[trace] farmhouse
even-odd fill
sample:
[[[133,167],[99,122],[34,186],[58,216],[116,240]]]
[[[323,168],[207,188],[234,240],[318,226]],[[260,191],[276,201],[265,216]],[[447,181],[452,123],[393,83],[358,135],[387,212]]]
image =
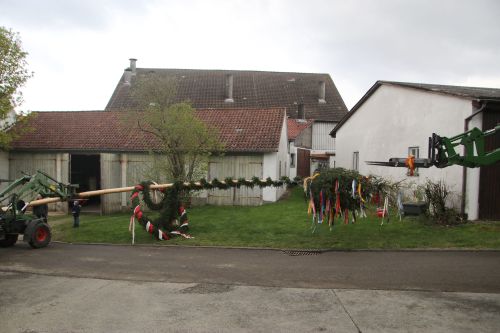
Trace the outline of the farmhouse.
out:
[[[42,170],[62,182],[80,184],[80,191],[135,185],[146,178],[154,157],[150,152],[160,147],[156,138],[124,121],[125,112],[107,111],[69,111],[67,112],[36,112],[29,125],[33,129],[14,142],[10,153],[9,174],[14,178],[21,176],[22,172],[31,173]],[[211,109],[197,110],[196,115],[208,125],[215,127],[226,150],[225,156],[211,158],[208,179],[232,177],[269,177],[276,179],[285,174],[287,157],[287,128],[284,108],[256,109],[241,109]],[[197,199],[213,204],[259,205],[266,201],[276,201],[285,189],[275,188],[256,189],[242,188],[237,191],[224,191],[216,190],[204,193]],[[104,214],[119,211],[127,207],[128,199],[125,193],[92,198],[88,205],[92,205]],[[65,204],[58,204],[57,210],[67,210]]]
[[[328,134],[348,111],[330,75],[313,73],[269,72],[257,71],[211,70],[141,68],[136,68],[136,59],[130,59],[130,64],[121,77],[105,110],[121,111],[135,109],[139,105],[130,91],[139,76],[145,79],[155,76],[174,78],[177,84],[176,102],[189,101],[195,109],[213,108],[217,109],[234,108],[286,108],[287,118],[296,122],[312,124],[311,129],[305,132],[309,137],[306,144],[298,147],[292,143],[289,147],[290,159],[286,164],[286,175],[297,175],[296,165],[303,166],[300,176],[309,175],[311,171],[321,166],[334,166],[335,142]],[[289,122],[293,132],[296,126]]]
[[[335,149],[334,140],[327,135],[346,113],[347,109],[330,76],[326,74],[247,71],[136,68],[136,59],[130,59],[130,65],[123,73],[104,111],[52,112],[37,112],[31,126],[35,129],[14,142],[12,151],[0,156],[0,176],[5,179],[16,179],[22,172],[31,173],[40,168],[61,182],[80,183],[81,191],[103,188],[129,186],[143,180],[145,171],[152,161],[148,151],[154,150],[156,143],[153,138],[137,130],[123,127],[120,117],[129,111],[141,111],[131,90],[139,76],[147,80],[155,76],[174,78],[177,87],[176,102],[189,101],[202,120],[218,128],[226,149],[224,156],[211,158],[208,167],[207,178],[244,177],[270,177],[274,179],[292,174],[296,164],[304,165],[303,175],[309,175],[311,167],[316,168],[318,163],[329,164]],[[240,189],[232,191],[212,191],[201,194],[199,200],[213,204],[228,204],[257,205],[267,201],[276,201],[282,194],[282,189]],[[288,118],[312,124],[307,141],[312,144],[302,145],[300,151],[288,142]],[[94,200],[102,214],[117,211],[128,205],[126,195],[111,195]]]
[[[480,168],[468,169],[458,166],[451,166],[443,169],[433,168],[417,170],[413,177],[409,177],[406,169],[368,165],[363,161],[387,161],[392,157],[406,157],[410,154],[422,158],[428,157],[428,137],[435,133],[441,136],[451,137],[462,133],[474,127],[485,130],[495,127],[500,121],[500,89],[494,89],[396,82],[377,81],[330,133],[336,140],[336,166],[357,170],[363,174],[374,174],[390,178],[396,181],[405,178],[420,185],[428,179],[435,181],[444,180],[454,193],[453,204],[463,212],[468,214],[469,219],[500,219],[499,196],[500,164]],[[486,149],[490,151],[500,146],[500,134],[486,138]]]

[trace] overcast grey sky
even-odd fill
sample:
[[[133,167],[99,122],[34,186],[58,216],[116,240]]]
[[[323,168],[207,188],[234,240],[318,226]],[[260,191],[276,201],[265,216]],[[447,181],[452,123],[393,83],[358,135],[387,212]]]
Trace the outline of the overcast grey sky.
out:
[[[137,67],[256,70],[330,73],[349,110],[377,80],[387,80],[500,88],[500,0],[352,0],[348,1],[294,0],[229,0],[225,1],[177,0],[166,1],[98,0],[79,1],[75,0],[0,0],[0,24],[20,33],[24,49],[29,52],[29,68],[36,73],[23,89],[25,102],[21,110],[99,110],[105,107],[130,57],[138,58]]]

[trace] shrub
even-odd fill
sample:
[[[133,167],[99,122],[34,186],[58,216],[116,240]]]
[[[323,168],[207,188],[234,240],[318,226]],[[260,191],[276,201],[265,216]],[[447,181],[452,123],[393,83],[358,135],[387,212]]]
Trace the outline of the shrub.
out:
[[[429,206],[428,214],[432,222],[442,225],[456,224],[461,223],[459,216],[455,209],[447,206],[447,200],[451,192],[447,184],[443,181],[434,182],[428,179],[423,188],[428,206]]]

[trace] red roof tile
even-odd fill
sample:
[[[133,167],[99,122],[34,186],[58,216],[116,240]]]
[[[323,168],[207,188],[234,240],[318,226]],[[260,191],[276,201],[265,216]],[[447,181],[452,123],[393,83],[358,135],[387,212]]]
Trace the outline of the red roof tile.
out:
[[[36,112],[29,124],[32,130],[26,133],[12,143],[12,150],[90,151],[145,151],[157,149],[161,146],[154,136],[139,130],[136,126],[126,121],[126,112],[120,111],[68,111],[64,112]],[[196,113],[201,119],[219,131],[221,140],[225,145],[227,152],[258,152],[277,151],[285,112],[285,108],[255,110],[251,109],[200,110]]]
[[[305,129],[309,127],[312,124],[313,120],[305,120],[293,119],[289,119],[287,120],[288,132],[288,140],[295,140],[298,135]]]
[[[207,124],[214,127],[219,131],[220,139],[225,145],[226,151],[235,152],[240,151],[245,152],[257,152],[276,151],[278,150],[280,138],[286,112],[286,108],[256,109],[240,109],[206,109],[197,111],[197,115]]]

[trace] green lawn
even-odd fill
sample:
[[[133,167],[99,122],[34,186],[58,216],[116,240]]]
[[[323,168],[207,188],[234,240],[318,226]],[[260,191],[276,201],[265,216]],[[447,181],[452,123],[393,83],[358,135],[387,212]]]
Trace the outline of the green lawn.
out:
[[[388,249],[413,248],[500,248],[500,222],[480,222],[451,227],[430,226],[421,219],[405,217],[401,222],[392,215],[390,222],[380,226],[380,220],[374,216],[373,206],[368,212],[368,218],[358,220],[356,224],[342,225],[337,221],[331,232],[327,224],[320,225],[313,234],[310,227],[312,219],[307,215],[306,206],[301,189],[297,188],[293,190],[289,198],[276,203],[256,207],[210,206],[196,207],[189,210],[190,232],[194,239],[177,238],[167,241],[156,241],[136,223],[136,244],[165,244],[258,247],[280,248],[325,249]],[[116,243],[131,244],[131,234],[128,230],[130,214],[116,214],[107,216],[81,215],[80,229],[72,229],[72,216],[54,216],[49,219],[53,229],[53,239],[69,242]]]

